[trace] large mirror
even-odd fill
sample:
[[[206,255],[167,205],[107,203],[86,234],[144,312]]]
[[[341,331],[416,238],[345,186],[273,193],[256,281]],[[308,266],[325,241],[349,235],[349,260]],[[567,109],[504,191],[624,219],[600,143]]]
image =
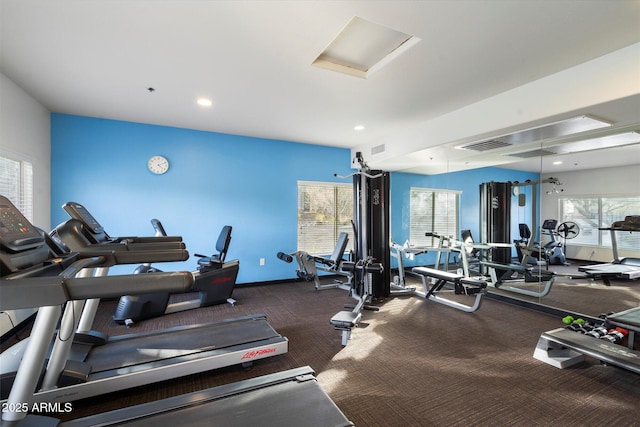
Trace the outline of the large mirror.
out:
[[[491,243],[493,238],[481,235],[482,219],[478,219],[484,202],[478,198],[478,184],[511,182],[505,196],[510,216],[505,225],[509,232],[503,242],[514,245],[511,252],[514,261],[522,261],[523,255],[515,245],[531,246],[527,267],[540,270],[536,276],[513,286],[526,292],[514,292],[506,282],[504,286],[489,286],[488,293],[557,313],[563,311],[596,317],[604,313],[617,312],[640,305],[640,280],[616,280],[612,277],[588,275],[580,270],[595,264],[611,263],[615,258],[610,231],[605,229],[629,216],[640,215],[640,193],[637,182],[640,172],[640,94],[590,107],[587,111],[568,112],[562,117],[553,117],[505,135],[485,135],[481,138],[427,149],[412,153],[409,160],[422,166],[403,169],[402,174],[392,175],[392,237],[396,244],[415,243],[420,237],[410,224],[413,210],[408,200],[414,198],[414,193],[435,188],[460,193],[458,232],[471,228],[474,242]],[[619,258],[628,258],[640,265],[640,233],[614,232]],[[437,261],[435,256],[421,255],[420,261],[416,256],[416,264],[431,264]],[[579,126],[577,130],[564,132],[569,125]],[[439,224],[443,229],[450,230],[448,224]],[[405,261],[405,267],[411,267],[411,261]],[[523,142],[533,135],[532,142]],[[443,214],[434,209],[434,216]]]
[[[538,161],[541,184],[538,189],[537,229],[532,228],[531,238],[537,241],[534,258],[538,258],[540,268],[554,274],[552,285],[542,279],[525,287],[533,290],[534,295],[517,294],[498,288],[490,288],[491,293],[537,305],[543,309],[550,308],[595,317],[605,313],[616,312],[640,306],[640,232],[606,230],[614,223],[622,221],[627,216],[640,215],[640,194],[637,183],[640,172],[640,142],[564,155],[543,155],[547,147],[540,145],[540,156],[529,162]],[[515,191],[514,198],[520,197],[523,206],[514,205],[511,218],[512,224],[523,222],[530,210],[531,192]],[[620,271],[619,265],[612,265],[601,275],[594,274],[593,265],[613,263],[615,257],[626,266],[618,278],[613,274]],[[589,142],[578,140],[574,145],[584,149]],[[605,161],[603,159],[616,159],[617,166]],[[632,134],[630,138],[640,139],[640,135]],[[522,237],[515,235],[514,240]]]

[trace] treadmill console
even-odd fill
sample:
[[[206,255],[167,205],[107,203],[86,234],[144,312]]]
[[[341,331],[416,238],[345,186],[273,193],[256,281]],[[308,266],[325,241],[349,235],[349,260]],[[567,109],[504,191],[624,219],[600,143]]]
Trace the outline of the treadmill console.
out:
[[[0,195],[0,276],[4,278],[10,276],[14,278],[18,274],[33,274],[37,269],[43,275],[59,275],[60,269],[55,264],[59,261],[47,262],[55,256],[50,250],[44,232],[31,224],[9,199]]]
[[[38,231],[10,201],[5,196],[0,196],[0,242],[2,246],[13,251],[21,251],[30,249],[44,245],[44,238]]]
[[[629,215],[631,216],[626,216],[624,220],[615,222],[612,224],[611,229],[618,229],[624,231],[628,231],[632,232],[636,231],[640,231],[640,215]]]
[[[96,234],[100,234],[104,232],[103,228],[98,222],[84,206],[78,203],[68,202],[63,205],[63,209],[74,219],[78,220],[82,222],[83,226],[87,227],[92,233]]]

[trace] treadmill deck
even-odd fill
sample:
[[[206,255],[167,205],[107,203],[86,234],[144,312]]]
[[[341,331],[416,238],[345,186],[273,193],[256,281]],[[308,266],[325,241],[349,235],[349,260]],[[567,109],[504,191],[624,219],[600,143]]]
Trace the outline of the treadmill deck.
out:
[[[229,425],[236,427],[274,426],[337,427],[354,426],[320,387],[311,368],[307,366],[299,368],[268,375],[131,407],[121,409],[63,423],[59,427],[68,427],[111,426],[115,425],[145,427],[174,427],[178,425],[187,425],[191,427]]]

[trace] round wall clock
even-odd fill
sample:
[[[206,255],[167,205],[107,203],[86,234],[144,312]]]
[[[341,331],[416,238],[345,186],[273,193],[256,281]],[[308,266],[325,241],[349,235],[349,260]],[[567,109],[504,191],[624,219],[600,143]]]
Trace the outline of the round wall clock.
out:
[[[150,171],[155,174],[163,174],[167,172],[169,168],[169,164],[168,160],[164,157],[159,155],[155,155],[150,158],[147,165]]]

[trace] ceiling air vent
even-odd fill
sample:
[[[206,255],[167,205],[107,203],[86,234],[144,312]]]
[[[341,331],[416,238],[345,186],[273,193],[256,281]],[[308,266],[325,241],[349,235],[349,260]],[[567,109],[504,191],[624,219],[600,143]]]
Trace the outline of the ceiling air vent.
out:
[[[460,146],[455,148],[471,150],[475,151],[482,152],[505,147],[509,146],[512,144],[494,139],[486,140],[487,141],[476,142]]]
[[[380,145],[372,147],[371,150],[371,155],[373,155],[384,152],[385,150],[385,144],[380,144]]]
[[[510,146],[515,146],[578,133],[590,130],[611,126],[610,123],[588,116],[580,116],[556,122],[495,137],[488,140],[472,142],[459,146],[455,148],[471,150],[482,152]]]

